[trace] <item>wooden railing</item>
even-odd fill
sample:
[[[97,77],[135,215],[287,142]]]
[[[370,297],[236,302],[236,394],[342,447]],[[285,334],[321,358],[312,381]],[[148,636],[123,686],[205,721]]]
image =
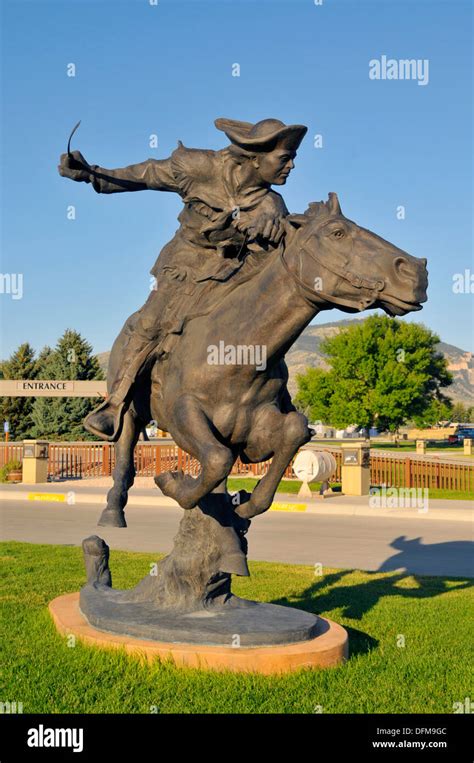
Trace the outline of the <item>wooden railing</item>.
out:
[[[415,458],[404,458],[393,456],[377,455],[372,452],[371,457],[371,484],[393,487],[440,489],[467,492],[474,492],[474,464]]]
[[[380,455],[371,451],[371,484],[378,486],[416,488],[436,488],[474,493],[474,464],[386,455]],[[49,459],[48,474],[53,479],[102,477],[112,475],[115,465],[115,448],[113,444],[101,442],[57,442],[49,444]],[[146,442],[139,442],[135,450],[134,459],[137,476],[154,476],[164,471],[181,469],[186,473],[196,476],[201,468],[199,462],[175,445]],[[271,461],[255,464],[244,464],[238,458],[231,473],[235,476],[262,476],[267,472]],[[0,447],[0,467],[11,460],[22,460],[23,443],[2,443]],[[332,453],[336,460],[336,470],[330,482],[341,482],[341,451],[324,448]],[[283,475],[288,478],[294,477],[291,464]]]
[[[0,444],[0,469],[6,464],[11,461],[22,461],[23,453],[23,443],[16,443],[12,442],[7,444],[3,443]]]

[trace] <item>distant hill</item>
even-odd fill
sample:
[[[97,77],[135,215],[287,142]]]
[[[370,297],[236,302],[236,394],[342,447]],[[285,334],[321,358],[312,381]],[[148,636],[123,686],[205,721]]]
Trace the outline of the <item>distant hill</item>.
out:
[[[362,319],[355,318],[315,325],[311,325],[307,327],[286,356],[290,376],[289,383],[289,389],[292,396],[297,392],[296,374],[304,372],[307,367],[315,367],[328,368],[326,361],[320,349],[321,342],[328,337],[333,336],[343,329],[357,322]],[[440,341],[438,348],[448,360],[449,369],[453,373],[454,382],[445,392],[456,402],[460,402],[470,406],[474,405],[474,354]],[[101,367],[106,374],[110,352],[104,352],[97,355]]]
[[[454,382],[448,389],[449,396],[457,402],[462,402],[468,405],[474,405],[474,357],[473,353],[465,351],[455,346],[440,341],[438,346],[440,351],[444,354],[447,359],[449,364],[448,368],[452,373],[454,378]]]
[[[335,335],[342,329],[356,323],[359,319],[348,319],[335,322],[308,326],[289,352],[286,357],[290,375],[289,386],[290,392],[293,396],[297,392],[296,373],[302,373],[308,367],[315,367],[328,368],[326,360],[320,349],[321,342],[327,337]],[[445,391],[455,402],[461,402],[467,405],[474,405],[474,355],[450,344],[441,342],[436,346],[439,350],[448,360],[449,368],[454,378],[453,384]]]
[[[106,352],[98,353],[96,356],[100,366],[105,375],[107,374],[107,371],[110,354],[110,351],[104,351]]]

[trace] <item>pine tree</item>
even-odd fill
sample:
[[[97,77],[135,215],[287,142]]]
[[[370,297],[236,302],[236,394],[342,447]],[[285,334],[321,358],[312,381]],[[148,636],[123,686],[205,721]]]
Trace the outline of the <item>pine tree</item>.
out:
[[[0,416],[2,428],[4,421],[8,421],[10,426],[10,441],[16,441],[31,438],[33,434],[33,425],[32,412],[34,400],[29,397],[2,397],[0,401]],[[22,343],[9,359],[0,363],[0,376],[4,379],[32,379],[36,377],[36,366],[33,349],[29,343]]]
[[[36,359],[35,364],[35,377],[40,379],[44,378],[42,375],[46,364],[50,357],[54,351],[52,348],[46,345],[40,352]]]
[[[50,439],[75,440],[96,439],[85,430],[82,423],[84,418],[98,403],[97,398],[64,397],[38,398],[34,402],[32,416],[35,427],[35,436]],[[38,376],[43,379],[68,380],[102,380],[103,375],[96,357],[92,353],[92,346],[76,331],[67,329],[59,340],[54,351],[44,348],[38,367]]]

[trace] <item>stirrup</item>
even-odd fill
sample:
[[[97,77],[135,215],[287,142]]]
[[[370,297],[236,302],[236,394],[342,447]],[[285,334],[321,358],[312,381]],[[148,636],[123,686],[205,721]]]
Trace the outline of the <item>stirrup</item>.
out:
[[[123,421],[124,410],[126,405],[124,400],[116,406],[113,406],[112,410],[106,411],[111,404],[106,400],[98,407],[87,415],[83,421],[84,427],[91,433],[108,442],[114,442],[119,439]],[[109,417],[109,427],[99,426],[98,422],[94,423],[94,418],[101,413]]]

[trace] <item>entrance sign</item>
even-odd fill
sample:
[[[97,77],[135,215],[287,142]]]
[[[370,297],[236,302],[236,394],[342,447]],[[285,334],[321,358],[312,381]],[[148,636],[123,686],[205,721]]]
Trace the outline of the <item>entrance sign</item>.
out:
[[[9,397],[104,397],[107,395],[107,385],[106,381],[93,380],[89,381],[65,380],[45,380],[34,379],[30,380],[0,380],[0,396]]]

